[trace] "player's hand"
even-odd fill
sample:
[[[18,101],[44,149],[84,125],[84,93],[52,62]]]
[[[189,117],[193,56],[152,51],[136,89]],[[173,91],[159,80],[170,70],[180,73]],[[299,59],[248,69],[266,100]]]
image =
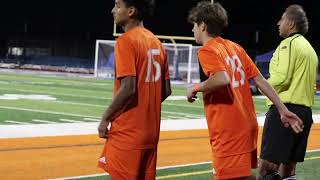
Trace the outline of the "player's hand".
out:
[[[103,115],[100,123],[98,127],[98,131],[100,139],[101,138],[103,138],[107,139],[108,137],[108,127],[110,123],[110,120],[108,119],[108,115],[106,110]]]
[[[302,120],[295,114],[287,110],[281,113],[280,114],[281,120],[284,126],[287,128],[291,127],[292,129],[295,133],[299,133],[303,131],[303,129],[304,125]]]
[[[98,127],[98,131],[100,139],[101,138],[103,138],[107,139],[108,137],[108,127],[110,123],[110,121],[102,119]]]
[[[194,88],[192,87],[188,87],[187,90],[187,98],[188,102],[193,103],[197,98],[196,94],[198,93],[194,92]]]

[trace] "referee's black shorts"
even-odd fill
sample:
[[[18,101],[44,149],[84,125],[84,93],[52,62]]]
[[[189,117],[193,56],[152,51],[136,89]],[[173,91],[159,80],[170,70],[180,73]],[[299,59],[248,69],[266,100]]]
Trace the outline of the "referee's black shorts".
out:
[[[309,134],[313,121],[311,108],[306,106],[291,104],[285,104],[288,109],[292,112],[296,114],[304,123],[304,127],[303,132],[297,134],[290,128],[285,128],[282,123],[277,109],[273,104],[270,108],[266,115],[263,131],[260,158],[271,162],[278,163],[303,162],[304,160],[307,144]]]

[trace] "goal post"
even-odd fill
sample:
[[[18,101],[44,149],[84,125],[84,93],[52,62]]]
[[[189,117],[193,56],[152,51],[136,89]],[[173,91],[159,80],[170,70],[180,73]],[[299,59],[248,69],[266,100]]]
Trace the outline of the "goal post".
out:
[[[184,83],[192,83],[199,82],[199,69],[197,57],[197,51],[200,46],[194,46],[191,44],[169,43],[162,43],[166,51],[167,55],[167,60],[169,65],[169,69],[170,79],[173,80]],[[100,78],[110,78],[108,79],[114,78],[114,52],[115,40],[97,40],[95,50],[95,66],[94,73],[95,77]]]

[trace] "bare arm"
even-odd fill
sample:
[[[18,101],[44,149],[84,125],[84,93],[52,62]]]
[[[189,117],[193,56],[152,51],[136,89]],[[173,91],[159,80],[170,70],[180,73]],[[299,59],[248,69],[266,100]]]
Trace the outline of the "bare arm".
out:
[[[112,122],[115,117],[120,114],[123,109],[136,95],[136,77],[132,76],[128,76],[126,77],[125,77],[120,80],[121,82],[120,88],[114,98],[111,104],[105,111],[103,114],[99,127],[98,126],[99,136],[102,138],[107,138],[107,134],[108,130],[107,128],[110,122]]]
[[[163,84],[162,85],[162,96],[161,98],[162,102],[169,96],[171,95],[172,91],[171,92],[171,87],[170,80],[165,80]]]
[[[287,109],[285,105],[283,104],[273,88],[264,77],[260,74],[259,75],[253,78],[255,83],[257,86],[261,91],[264,94],[270,99],[280,112],[286,111]]]
[[[261,74],[259,74],[259,75],[253,78],[255,82],[258,87],[262,92],[264,94],[271,100],[278,110],[280,114],[283,124],[287,127],[290,125],[293,130],[297,133],[302,132],[303,130],[303,123],[301,119],[293,113],[289,111],[285,105],[282,102],[277,94],[273,88]]]
[[[194,101],[196,97],[196,93],[199,92],[213,91],[219,88],[227,86],[230,84],[230,79],[226,71],[221,71],[216,73],[212,76],[211,76],[205,81],[192,87],[188,88],[187,93],[187,97],[189,102],[193,102]]]
[[[222,87],[227,86],[230,84],[230,79],[226,71],[221,71],[216,73],[212,76],[211,76],[205,81],[199,84],[199,90],[198,92],[214,91],[215,90]]]

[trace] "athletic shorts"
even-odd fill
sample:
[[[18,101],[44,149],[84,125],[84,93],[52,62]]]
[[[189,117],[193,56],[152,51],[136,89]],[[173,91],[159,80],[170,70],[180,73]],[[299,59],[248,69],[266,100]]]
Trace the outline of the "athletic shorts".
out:
[[[307,144],[309,134],[313,121],[311,108],[306,106],[290,104],[285,104],[288,109],[292,112],[296,114],[304,123],[303,132],[297,134],[290,128],[285,128],[282,123],[277,109],[275,106],[271,106],[268,112],[267,112],[264,126],[263,131],[261,149],[261,159],[276,163],[283,163],[285,164],[293,162],[303,162],[304,160]]]
[[[250,176],[252,175],[251,170],[252,169],[257,168],[257,150],[255,149],[254,151],[242,154],[224,157],[215,157],[213,153],[213,160],[212,162],[214,179],[227,179],[245,177]]]
[[[125,150],[110,143],[106,142],[103,152],[99,160],[98,166],[105,170],[105,171],[109,173],[110,177],[115,180],[155,180],[156,171],[157,153],[157,149],[141,149]]]

